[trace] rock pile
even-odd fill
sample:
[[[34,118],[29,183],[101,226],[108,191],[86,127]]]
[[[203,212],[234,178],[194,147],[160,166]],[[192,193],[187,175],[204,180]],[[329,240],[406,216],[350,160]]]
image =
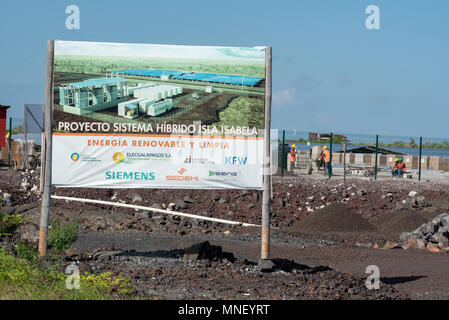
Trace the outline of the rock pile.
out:
[[[410,191],[407,198],[398,203],[396,207],[396,210],[403,210],[413,208],[422,208],[427,206],[426,200],[424,196],[415,191]]]
[[[449,250],[449,213],[444,213],[437,216],[429,222],[423,224],[418,228],[411,232],[403,232],[400,236],[401,241],[407,241],[408,248],[413,248],[426,249],[433,252],[437,252],[441,250],[439,249]]]

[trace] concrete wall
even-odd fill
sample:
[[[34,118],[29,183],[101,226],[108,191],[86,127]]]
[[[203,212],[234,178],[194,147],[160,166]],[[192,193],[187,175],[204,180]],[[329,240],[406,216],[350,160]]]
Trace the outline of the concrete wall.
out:
[[[394,166],[394,158],[402,157],[408,169],[419,169],[419,156],[404,155],[400,156],[395,154],[387,155],[378,154],[378,166]],[[427,169],[449,171],[449,157],[429,156],[422,156],[421,161],[421,169]],[[366,165],[371,166],[375,166],[375,154],[356,154],[346,153],[346,164]],[[343,153],[333,153],[332,158],[333,163],[343,163]]]

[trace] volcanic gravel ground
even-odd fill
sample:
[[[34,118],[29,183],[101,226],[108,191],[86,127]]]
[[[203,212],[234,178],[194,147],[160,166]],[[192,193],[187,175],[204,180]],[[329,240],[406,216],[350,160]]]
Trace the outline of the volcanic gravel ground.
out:
[[[347,206],[341,203],[335,203],[314,212],[302,219],[288,230],[295,231],[318,232],[360,232],[375,231],[376,227],[358,214],[351,212],[347,209]]]
[[[401,210],[399,211],[389,212],[373,217],[370,221],[377,226],[380,231],[392,238],[399,237],[400,234],[405,231],[413,231],[439,214],[441,212],[427,212],[412,210]]]
[[[428,297],[425,292],[432,292],[432,297],[442,297],[447,284],[437,280],[447,276],[444,270],[448,268],[445,255],[411,250],[372,250],[372,244],[388,240],[397,241],[400,232],[413,230],[436,215],[449,210],[448,189],[446,185],[424,182],[419,184],[411,181],[373,181],[358,179],[348,179],[347,183],[308,176],[295,177],[273,177],[273,198],[270,217],[271,225],[272,256],[301,262],[316,267],[323,265],[338,266],[338,271],[323,267],[316,269],[285,260],[278,260],[278,271],[271,274],[262,274],[256,271],[254,263],[260,253],[260,227],[247,228],[105,205],[96,205],[53,199],[50,220],[60,220],[63,224],[77,219],[80,223],[80,237],[72,248],[86,254],[95,253],[95,257],[79,259],[83,268],[97,272],[110,269],[130,275],[139,295],[153,294],[164,298],[202,298],[293,299],[406,298],[386,282],[382,290],[368,291],[362,282],[366,266],[377,259],[391,279],[404,277],[409,285],[403,285],[398,279],[397,285],[416,298]],[[167,209],[172,202],[172,210],[218,218],[260,224],[261,220],[261,191],[223,190],[207,191],[201,190],[53,188],[53,194],[134,204]],[[39,183],[38,171],[25,172],[0,170],[0,191],[11,195],[11,203],[3,208],[8,214],[21,213],[26,221],[32,220],[9,239],[14,242],[24,238],[35,240],[38,233],[40,195],[30,189]],[[181,257],[185,246],[204,240],[215,241],[239,258],[232,263],[226,260],[184,262]],[[426,197],[426,205],[415,209],[399,210],[401,201],[413,190]],[[23,182],[29,182],[27,189],[20,186]],[[346,274],[346,270],[354,271],[353,276]]]
[[[153,235],[155,244],[151,245],[147,242],[141,246],[134,244],[137,250],[118,251],[116,246],[124,247],[130,240],[127,235],[117,234],[103,234],[101,237],[105,247],[111,247],[116,251],[95,251],[90,254],[79,255],[85,257],[79,259],[78,264],[81,269],[96,273],[108,270],[112,270],[116,274],[121,273],[131,278],[138,296],[172,299],[407,299],[407,295],[399,293],[392,285],[382,284],[380,290],[368,290],[365,286],[365,278],[354,277],[346,273],[339,272],[325,266],[309,267],[287,259],[272,259],[276,266],[274,273],[260,273],[255,262],[240,258],[229,260],[216,258],[209,260],[183,261],[184,249],[169,249],[176,244],[168,239],[166,243],[162,243],[163,239]],[[84,234],[74,246],[75,252],[79,246],[85,249],[84,242],[88,243],[93,234]],[[144,251],[149,247],[154,249],[151,251]],[[162,247],[170,248],[165,250],[159,249]]]

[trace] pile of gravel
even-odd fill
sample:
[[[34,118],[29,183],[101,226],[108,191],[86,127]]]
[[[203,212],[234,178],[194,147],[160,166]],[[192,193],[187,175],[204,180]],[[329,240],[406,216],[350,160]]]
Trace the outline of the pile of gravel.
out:
[[[384,234],[391,237],[397,237],[405,230],[413,230],[426,223],[437,215],[436,213],[431,213],[413,210],[414,209],[408,210],[401,210],[390,212],[384,213],[380,215],[374,217],[369,221],[372,223]]]
[[[308,215],[291,228],[290,231],[311,232],[371,232],[377,230],[375,226],[358,214],[351,212],[344,203],[335,203]]]

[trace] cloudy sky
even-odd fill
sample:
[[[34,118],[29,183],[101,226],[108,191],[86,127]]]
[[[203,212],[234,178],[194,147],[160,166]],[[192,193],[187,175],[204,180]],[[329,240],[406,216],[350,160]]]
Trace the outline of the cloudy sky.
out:
[[[77,55],[100,56],[131,57],[164,58],[195,59],[249,61],[264,61],[264,50],[259,48],[220,47],[204,46],[171,45],[149,44],[106,43],[92,42],[56,41],[55,46],[55,55]]]
[[[268,45],[273,47],[273,102],[272,127],[282,129],[292,129],[295,123],[298,131],[316,130],[329,132],[434,137],[448,138],[449,98],[448,80],[449,68],[449,19],[449,0],[420,1],[400,0],[316,0],[266,1],[238,0],[216,1],[197,0],[193,1],[144,1],[132,0],[122,1],[88,0],[34,1],[15,0],[2,3],[0,15],[0,104],[14,105],[10,114],[18,118],[22,116],[24,103],[44,103],[46,39],[74,41],[136,43],[230,47],[251,47]],[[81,30],[67,30],[65,26],[67,5],[79,5],[81,17]],[[380,30],[368,30],[365,25],[367,5],[376,4],[380,10]],[[221,56],[230,58],[236,53],[221,51]],[[242,57],[249,52],[238,52]]]

